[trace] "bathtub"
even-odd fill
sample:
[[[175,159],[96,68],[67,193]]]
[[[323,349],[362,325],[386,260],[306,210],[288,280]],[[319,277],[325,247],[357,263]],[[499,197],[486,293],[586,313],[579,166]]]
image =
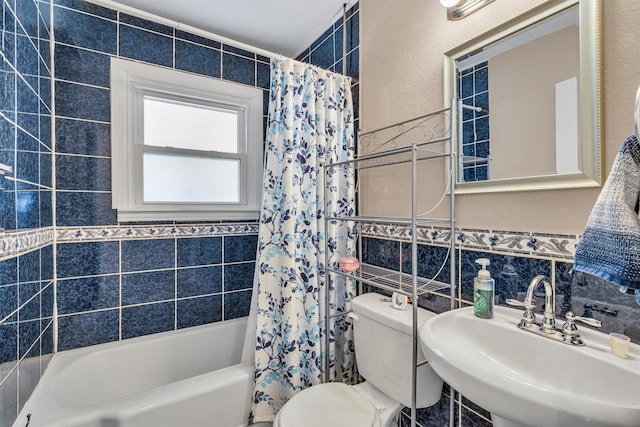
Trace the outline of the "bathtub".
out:
[[[79,427],[235,427],[247,425],[253,376],[253,363],[240,363],[246,318],[222,322],[58,353],[54,358],[15,422],[13,427]]]

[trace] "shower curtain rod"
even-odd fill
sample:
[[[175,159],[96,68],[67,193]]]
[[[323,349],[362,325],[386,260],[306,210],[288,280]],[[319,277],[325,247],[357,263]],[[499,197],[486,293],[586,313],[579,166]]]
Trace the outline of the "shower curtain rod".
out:
[[[469,109],[478,112],[482,112],[482,108],[481,107],[473,106],[465,104],[461,104],[462,108],[467,109]]]

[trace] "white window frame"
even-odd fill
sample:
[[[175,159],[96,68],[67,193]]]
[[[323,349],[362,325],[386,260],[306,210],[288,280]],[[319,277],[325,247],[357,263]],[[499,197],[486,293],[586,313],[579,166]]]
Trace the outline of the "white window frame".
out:
[[[263,146],[263,98],[261,89],[165,68],[111,57],[111,121],[112,173],[112,207],[117,210],[118,221],[174,220],[183,221],[258,219],[260,210]],[[237,203],[145,203],[143,195],[143,155],[145,151],[196,155],[203,158],[230,158],[239,159],[241,164],[241,200]],[[239,122],[239,145],[237,154],[144,146],[143,103],[145,95],[176,101],[205,105],[237,111],[242,118]]]

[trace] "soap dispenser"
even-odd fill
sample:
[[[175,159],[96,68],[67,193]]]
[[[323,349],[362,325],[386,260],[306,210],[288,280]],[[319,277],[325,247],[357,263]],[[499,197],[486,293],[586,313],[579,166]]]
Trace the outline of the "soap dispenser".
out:
[[[482,266],[482,268],[474,279],[474,314],[480,318],[489,319],[493,318],[493,306],[495,283],[486,267],[490,264],[490,260],[486,258],[481,258],[474,261],[478,264]]]

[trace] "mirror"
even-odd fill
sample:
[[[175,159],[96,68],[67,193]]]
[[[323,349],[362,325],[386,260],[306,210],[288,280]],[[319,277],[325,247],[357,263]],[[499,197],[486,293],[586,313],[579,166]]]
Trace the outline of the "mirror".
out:
[[[453,100],[457,105],[456,151],[458,156],[456,193],[467,193],[532,190],[559,188],[594,187],[601,185],[600,66],[600,0],[561,0],[548,2],[460,46],[445,54],[445,95],[447,104]]]

